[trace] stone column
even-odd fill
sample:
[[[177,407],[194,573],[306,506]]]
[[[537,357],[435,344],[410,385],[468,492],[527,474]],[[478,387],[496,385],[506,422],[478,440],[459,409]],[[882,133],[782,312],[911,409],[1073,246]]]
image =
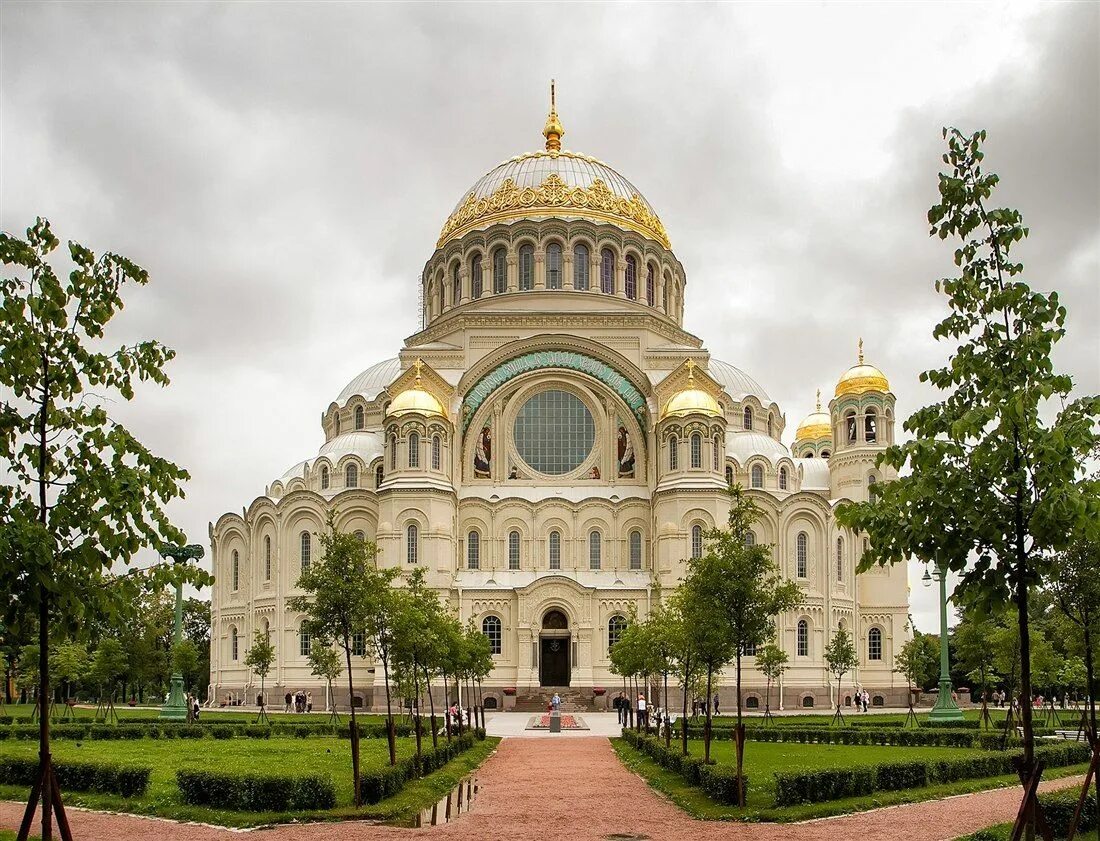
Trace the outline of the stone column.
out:
[[[468,269],[463,265],[460,269],[459,273],[461,296],[460,302],[467,302],[471,299],[470,278]]]
[[[626,262],[623,258],[615,261],[614,296],[621,298],[626,298],[625,285],[625,274]]]
[[[546,282],[545,273],[546,269],[545,260],[545,251],[541,248],[534,250],[534,284],[533,288],[537,290],[542,290],[546,288]]]
[[[574,290],[573,263],[573,254],[571,250],[563,249],[562,262],[562,270],[563,274],[562,283],[562,288],[568,290]]]
[[[510,250],[506,258],[507,264],[507,292],[515,292],[518,288],[518,258],[514,251]]]
[[[588,292],[597,293],[601,293],[600,276],[599,272],[600,264],[598,250],[590,251],[589,288]]]

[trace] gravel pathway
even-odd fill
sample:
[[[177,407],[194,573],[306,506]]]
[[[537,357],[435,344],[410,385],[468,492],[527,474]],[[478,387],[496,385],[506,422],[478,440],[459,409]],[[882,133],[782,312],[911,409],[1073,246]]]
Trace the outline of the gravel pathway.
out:
[[[262,841],[369,841],[427,836],[431,838],[488,839],[514,841],[563,836],[597,840],[647,837],[656,841],[750,841],[833,841],[838,838],[858,838],[862,841],[895,841],[901,834],[909,841],[943,841],[1013,817],[1019,801],[1019,789],[1003,789],[791,825],[718,823],[693,820],[623,767],[606,738],[591,737],[554,741],[539,739],[506,739],[478,773],[481,789],[471,811],[448,825],[418,830],[349,823],[285,826],[246,833],[153,819],[69,811],[75,837],[81,841],[129,841],[225,841],[247,837]],[[23,805],[0,801],[0,827],[17,829]],[[1043,789],[1080,784],[1080,776],[1043,784]]]

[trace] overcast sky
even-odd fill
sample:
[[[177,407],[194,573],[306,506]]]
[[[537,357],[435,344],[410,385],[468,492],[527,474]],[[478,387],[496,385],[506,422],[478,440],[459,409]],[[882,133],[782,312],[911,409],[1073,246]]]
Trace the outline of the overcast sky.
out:
[[[688,277],[685,323],[713,353],[757,377],[786,413],[788,444],[819,386],[827,397],[864,336],[867,358],[889,374],[902,419],[933,396],[916,381],[919,371],[942,363],[950,349],[931,340],[931,328],[945,311],[932,282],[951,271],[951,246],[927,237],[926,210],[935,200],[944,125],[988,129],[987,164],[1003,178],[996,200],[1021,210],[1033,233],[1018,251],[1034,287],[1060,290],[1071,317],[1056,360],[1085,393],[1100,390],[1099,4],[502,5],[18,3],[0,5],[0,227],[21,233],[37,214],[49,217],[58,236],[130,256],[151,272],[150,286],[130,293],[115,338],[155,337],[177,350],[170,389],[143,389],[135,403],[114,409],[150,447],[191,470],[186,500],[170,509],[193,542],[207,543],[207,522],[247,505],[292,464],[315,453],[322,440],[319,414],[357,372],[390,355],[418,328],[416,279],[450,210],[480,175],[505,158],[541,147],[549,78],[556,77],[566,147],[607,161],[633,181],[659,212]],[[917,627],[933,630],[935,604],[910,570]]]

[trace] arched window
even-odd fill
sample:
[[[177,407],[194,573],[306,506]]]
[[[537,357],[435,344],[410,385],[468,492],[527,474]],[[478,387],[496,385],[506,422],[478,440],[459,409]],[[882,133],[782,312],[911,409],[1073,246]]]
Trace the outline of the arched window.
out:
[[[882,633],[880,629],[876,627],[872,627],[868,633],[867,659],[873,661],[882,661]]]
[[[727,465],[725,469],[725,477],[727,485],[732,487],[734,480],[734,472],[732,466]]]
[[[476,299],[481,297],[483,290],[482,258],[480,254],[476,254],[471,261],[471,298]]]
[[[864,440],[868,443],[875,443],[877,440],[877,415],[874,408],[868,407],[866,411],[864,419]]]
[[[849,443],[857,441],[857,435],[856,414],[854,410],[849,410],[845,416],[846,438]]]
[[[868,475],[867,482],[868,486],[873,485],[877,482],[877,477],[872,473]]]
[[[808,551],[808,535],[804,532],[799,532],[796,539],[796,575],[800,578],[806,578],[808,571],[808,561],[807,557]]]
[[[702,436],[698,433],[692,433],[690,440],[690,463],[692,469],[700,469],[702,462]]]
[[[480,568],[480,534],[475,530],[470,530],[467,536],[467,568],[475,570]]]
[[[836,573],[838,582],[843,582],[843,538],[838,536],[836,543]]]
[[[598,571],[601,567],[602,543],[601,533],[597,530],[592,530],[589,535],[589,543],[590,569]]]
[[[513,530],[508,534],[508,567],[511,571],[520,569],[520,535],[519,531]]]
[[[441,469],[441,437],[437,434],[432,436],[431,447],[431,469],[437,471]]]
[[[627,255],[625,262],[625,292],[628,299],[633,300],[637,300],[637,263],[636,258],[632,255]]]
[[[671,282],[670,278],[666,275],[663,287],[663,304],[665,313],[671,316],[672,314],[670,307],[670,302]]]
[[[650,262],[647,266],[646,283],[646,301],[649,306],[653,306],[655,302],[655,265]]]
[[[366,538],[365,532],[361,530],[356,530],[354,533],[354,537],[361,542],[365,542]]]
[[[484,618],[482,624],[482,633],[489,639],[490,653],[493,655],[499,655],[502,651],[502,624],[500,619],[492,614]]]
[[[628,540],[629,546],[629,568],[632,570],[640,570],[642,567],[642,533],[638,530],[634,530],[630,532]]]
[[[327,490],[330,485],[330,472],[327,465],[322,465],[320,475],[320,485],[322,490]]]
[[[361,406],[356,406],[354,412],[354,425],[356,430],[362,430],[365,426],[365,409]]]
[[[601,251],[600,272],[600,277],[601,291],[606,294],[613,294],[614,288],[615,257],[613,252],[609,248],[605,248]]]
[[[390,445],[390,469],[392,470],[396,469],[397,457],[397,440],[396,435],[391,435],[389,439]]]
[[[580,244],[574,245],[573,274],[573,285],[576,290],[586,291],[590,289],[589,270],[589,251],[586,245]]]
[[[769,412],[768,417],[768,433],[769,437],[774,436],[774,414],[771,412]]]
[[[419,556],[418,533],[418,527],[415,523],[411,523],[407,526],[406,533],[406,559],[408,564],[417,564]]]
[[[379,488],[383,482],[384,478],[384,472],[383,468],[380,463],[375,470],[375,487]]]
[[[823,450],[820,455],[820,457],[824,459],[828,459],[830,456],[830,451],[828,450]]]
[[[307,630],[299,630],[299,655],[302,657],[309,657],[311,648],[311,636]]]
[[[798,621],[797,628],[797,656],[808,656],[809,642],[808,625],[807,621],[803,619]]]
[[[788,472],[786,467],[781,467],[779,471],[778,478],[779,489],[784,490],[788,490]]]
[[[232,555],[232,590],[235,591],[239,590],[240,578],[240,573],[239,550],[233,550]]]
[[[461,300],[462,294],[460,265],[456,262],[452,268],[452,305],[457,306]]]
[[[720,440],[717,435],[713,438],[712,445],[712,468],[714,472],[718,472],[720,463]]]
[[[751,469],[751,488],[764,488],[764,470],[762,465],[758,464],[754,464]]]
[[[270,582],[272,571],[272,541],[270,536],[264,536],[264,560],[265,580]]]
[[[676,471],[678,468],[678,458],[679,440],[676,435],[672,435],[669,439],[669,471]]]
[[[419,434],[415,432],[411,432],[408,437],[408,464],[409,468],[419,468],[420,454],[420,438]]]
[[[239,639],[237,629],[235,626],[231,626],[229,632],[230,639],[231,659],[236,662],[239,658]]]
[[[534,247],[528,244],[521,247],[519,253],[519,290],[526,291],[533,289],[534,279]]]
[[[623,634],[626,630],[628,625],[627,619],[621,615],[614,615],[609,619],[608,626],[608,646],[609,652],[621,639]]]
[[[300,532],[300,560],[302,572],[308,570],[311,562],[311,534],[307,531]]]
[[[701,558],[703,554],[703,530],[701,524],[694,524],[691,529],[691,558],[696,559]]]
[[[547,246],[546,253],[546,289],[558,290],[563,288],[562,269],[562,253],[561,246],[556,243],[552,243]]]
[[[744,542],[746,547],[752,547],[756,545],[756,537],[753,531],[748,531],[745,535]]]
[[[499,294],[506,292],[507,288],[507,254],[505,248],[499,247],[493,253],[493,287],[494,293]]]
[[[358,485],[358,467],[354,464],[348,464],[345,469],[345,486],[348,488],[356,488]]]
[[[752,407],[746,406],[743,410],[743,429],[752,431],[754,424],[754,419]]]
[[[548,565],[550,570],[559,570],[561,567],[561,534],[556,530],[552,530],[548,537]]]

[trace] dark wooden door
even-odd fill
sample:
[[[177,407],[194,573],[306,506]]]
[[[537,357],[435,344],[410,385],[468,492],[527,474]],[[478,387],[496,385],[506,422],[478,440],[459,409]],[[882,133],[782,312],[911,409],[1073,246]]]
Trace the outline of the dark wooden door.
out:
[[[540,662],[540,683],[544,686],[561,687],[569,685],[570,679],[569,647],[571,641],[566,637],[550,637],[541,639]]]

